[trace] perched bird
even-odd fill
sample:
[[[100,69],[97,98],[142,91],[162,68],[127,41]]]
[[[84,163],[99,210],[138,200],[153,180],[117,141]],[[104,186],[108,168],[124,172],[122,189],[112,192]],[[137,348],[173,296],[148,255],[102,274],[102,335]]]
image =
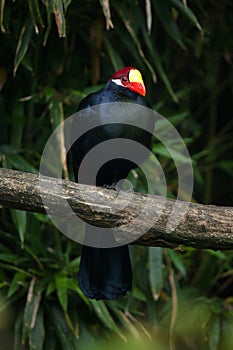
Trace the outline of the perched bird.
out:
[[[99,248],[83,245],[79,272],[78,277],[80,287],[85,295],[89,298],[96,299],[116,299],[121,297],[131,290],[132,278],[132,274],[128,246],[126,245],[109,248]],[[151,107],[145,98],[146,90],[141,74],[136,68],[130,66],[121,69],[114,74],[109,80],[103,89],[87,96],[80,103],[78,110],[86,110],[88,119],[88,112],[92,106],[108,103],[113,103],[111,108],[114,108],[114,102],[128,102],[151,108]],[[80,136],[72,146],[71,149],[75,179],[78,181],[78,173],[81,162],[91,149],[100,143],[107,140],[117,138],[124,138],[133,140],[140,143],[149,149],[151,146],[151,134],[140,128],[130,126],[126,124],[118,123],[114,120],[115,125],[111,123],[98,126]],[[137,167],[135,163],[129,160],[121,158],[117,158],[109,161],[100,168],[96,177],[96,185],[100,186],[113,187],[120,180],[126,178],[130,170]],[[106,109],[103,109],[103,115],[98,116],[101,119],[112,118],[111,113],[107,114]],[[78,117],[72,129],[73,134],[79,126]]]

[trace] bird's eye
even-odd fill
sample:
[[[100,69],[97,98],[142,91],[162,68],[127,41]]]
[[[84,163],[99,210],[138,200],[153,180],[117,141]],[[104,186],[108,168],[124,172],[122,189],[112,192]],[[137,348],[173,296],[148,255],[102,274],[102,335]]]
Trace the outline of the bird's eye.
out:
[[[122,77],[121,80],[122,83],[127,83],[128,79],[126,77]]]

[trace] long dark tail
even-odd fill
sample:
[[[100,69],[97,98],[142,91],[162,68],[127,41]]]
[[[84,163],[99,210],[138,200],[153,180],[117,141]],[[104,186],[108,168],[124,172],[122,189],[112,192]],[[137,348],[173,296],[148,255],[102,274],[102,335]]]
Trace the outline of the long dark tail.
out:
[[[127,291],[131,291],[132,275],[128,245],[118,247],[112,248],[95,248],[87,246],[83,246],[82,251],[81,260],[78,278],[79,284],[83,292],[88,298],[95,299],[116,299],[125,295]]]

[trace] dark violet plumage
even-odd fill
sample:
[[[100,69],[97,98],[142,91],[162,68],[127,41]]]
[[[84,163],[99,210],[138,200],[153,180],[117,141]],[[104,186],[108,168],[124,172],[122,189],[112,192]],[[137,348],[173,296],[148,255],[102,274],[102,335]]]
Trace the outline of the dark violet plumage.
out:
[[[97,299],[116,299],[125,295],[127,291],[131,291],[132,276],[128,246],[126,245],[113,248],[95,248],[83,245],[80,267],[78,278],[80,287],[85,295],[90,298]],[[132,67],[126,67],[115,73],[110,79],[104,88],[96,93],[92,93],[82,100],[78,108],[79,111],[93,106],[111,102],[127,102],[134,103],[151,108],[145,98],[145,88],[139,71]],[[100,126],[89,131],[80,137],[73,145],[71,149],[72,152],[73,164],[76,181],[78,180],[78,175],[79,167],[85,155],[94,147],[101,142],[115,138],[122,138],[131,139],[141,143],[149,149],[151,142],[151,135],[142,129],[123,124],[108,124]],[[120,180],[126,178],[130,170],[136,167],[134,163],[125,159],[118,158],[110,161],[103,165],[97,174],[96,183],[97,186],[111,186],[115,184]],[[78,120],[73,128],[72,132],[75,133],[75,129],[78,128]],[[102,117],[106,119],[106,115],[100,117]]]

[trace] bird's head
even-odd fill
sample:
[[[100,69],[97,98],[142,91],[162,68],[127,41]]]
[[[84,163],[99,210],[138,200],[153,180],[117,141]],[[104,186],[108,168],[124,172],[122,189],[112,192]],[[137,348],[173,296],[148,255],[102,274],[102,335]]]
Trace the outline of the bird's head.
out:
[[[110,81],[118,85],[128,89],[143,96],[147,95],[146,94],[146,91],[144,83],[142,77],[141,73],[135,68],[131,66],[130,67],[126,67],[119,70],[115,73],[113,75],[110,79]]]

